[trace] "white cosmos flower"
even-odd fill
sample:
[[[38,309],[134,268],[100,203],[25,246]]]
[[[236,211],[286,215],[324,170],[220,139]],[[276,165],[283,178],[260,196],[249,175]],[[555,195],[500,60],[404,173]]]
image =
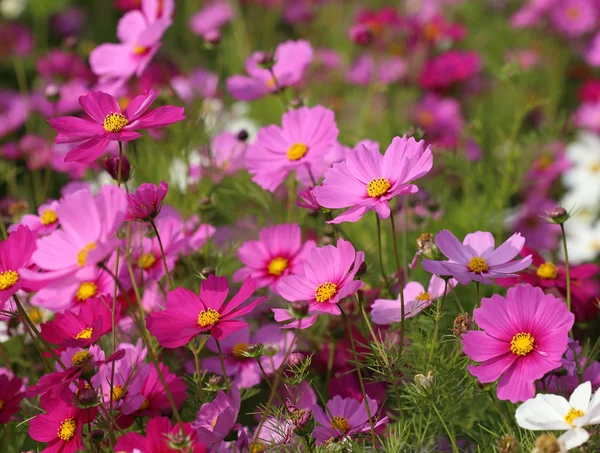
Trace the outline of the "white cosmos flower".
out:
[[[587,204],[594,200],[597,201],[600,199],[600,136],[589,132],[580,132],[577,137],[577,140],[566,147],[566,155],[572,163],[572,167],[562,175],[563,183],[585,201],[583,204]]]
[[[568,401],[564,397],[551,394],[539,394],[523,403],[516,411],[516,420],[520,427],[531,430],[547,430],[552,431],[557,430],[566,431],[557,439],[563,442],[568,450],[586,443],[589,438],[589,433],[582,427],[600,423],[600,391],[592,397],[592,384],[588,381],[578,386],[574,391]]]

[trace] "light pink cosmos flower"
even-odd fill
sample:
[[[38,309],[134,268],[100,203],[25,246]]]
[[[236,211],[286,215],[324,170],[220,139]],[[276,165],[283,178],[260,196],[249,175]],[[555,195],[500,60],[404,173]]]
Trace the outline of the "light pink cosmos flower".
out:
[[[142,183],[133,194],[127,194],[128,200],[127,214],[125,220],[129,220],[148,221],[155,218],[159,214],[163,201],[167,194],[169,186],[163,179],[158,187],[150,183]]]
[[[310,251],[316,244],[311,240],[302,243],[302,233],[300,228],[296,223],[278,225],[262,229],[260,233],[260,240],[244,242],[238,250],[237,254],[244,267],[236,272],[233,276],[233,281],[241,281],[249,276],[255,280],[258,288],[269,286],[273,292],[277,293],[277,286],[283,277],[290,275],[301,274],[303,270],[303,263]]]
[[[384,85],[388,85],[397,82],[405,76],[408,70],[408,66],[406,62],[403,58],[395,56],[391,56],[376,62],[371,55],[364,54],[359,56],[346,73],[346,80],[351,84],[361,86],[367,86],[374,82]]]
[[[31,264],[31,258],[36,246],[35,242],[37,234],[25,226],[19,226],[16,231],[12,232],[5,241],[0,242],[0,310],[3,310],[5,302],[18,291],[22,289],[29,291],[37,288],[34,282],[29,282],[24,274],[25,268]]]
[[[445,281],[434,274],[431,279],[427,291],[419,282],[411,282],[407,283],[403,290],[405,305],[405,318],[410,318],[415,316],[423,310],[431,305],[432,302],[442,297],[444,293]],[[401,301],[399,296],[397,300],[379,299],[375,300],[371,308],[371,316],[374,323],[381,325],[387,325],[401,321]],[[450,278],[446,293],[450,292],[453,287],[457,284],[456,280]]]
[[[227,24],[232,21],[235,16],[235,11],[227,1],[216,0],[205,6],[191,17],[189,25],[193,33],[202,37],[207,41],[218,40],[220,36],[220,29]]]
[[[433,157],[430,147],[425,148],[424,142],[405,137],[395,137],[383,156],[377,148],[362,145],[348,152],[346,160],[336,164],[326,172],[323,185],[313,189],[320,206],[335,209],[350,207],[351,208],[328,223],[355,222],[364,216],[367,211],[373,210],[383,219],[387,219],[390,214],[389,201],[399,195],[404,195],[417,192],[419,188],[410,182],[422,177],[432,169]]]
[[[229,433],[233,428],[236,423],[240,408],[241,400],[241,396],[238,388],[234,386],[228,395],[220,390],[215,398],[212,402],[203,404],[197,414],[196,419],[190,424],[197,431],[199,441],[209,444],[219,444]],[[215,445],[213,451],[219,451]]]
[[[528,27],[539,22],[550,9],[557,0],[528,0],[521,9],[520,9],[511,17],[511,22],[514,27],[521,28]]]
[[[279,294],[285,299],[292,302],[299,301],[309,301],[309,311],[322,312],[338,315],[342,314],[337,304],[344,298],[353,295],[363,286],[363,282],[354,278],[364,260],[364,255],[362,251],[356,252],[351,243],[340,238],[337,246],[329,245],[319,248],[313,248],[304,263],[304,275],[292,275],[282,278],[278,286]]]
[[[550,12],[550,17],[553,25],[558,32],[568,37],[575,38],[593,30],[597,25],[598,12],[596,5],[593,0],[559,0],[554,3]]]
[[[207,98],[216,98],[218,93],[218,84],[219,80],[217,74],[200,67],[192,70],[188,76],[178,75],[171,78],[171,85],[176,94],[186,103],[191,103],[194,99],[198,98],[202,99]]]
[[[117,29],[117,36],[122,43],[116,44],[102,44],[94,49],[90,55],[90,65],[94,73],[100,77],[100,84],[111,85],[115,88],[119,87],[128,79],[135,74],[139,77],[150,62],[161,46],[161,37],[171,24],[170,14],[165,14],[158,18],[158,6],[156,0],[143,0],[142,5],[142,11],[136,10],[128,12],[120,19]],[[174,5],[174,2],[164,2],[168,5]]]
[[[52,201],[48,203],[40,205],[38,209],[38,215],[30,214],[26,214],[20,219],[19,224],[26,226],[32,231],[41,236],[49,234],[56,230],[60,224],[56,210],[58,206],[58,201]],[[8,229],[9,232],[17,231],[18,225],[11,225]]]
[[[576,126],[596,133],[600,133],[600,102],[583,102],[574,113],[574,122]]]
[[[211,275],[201,284],[199,296],[184,288],[178,288],[167,293],[166,309],[153,312],[147,317],[147,324],[148,328],[162,346],[168,348],[175,348],[187,344],[196,336],[200,334],[209,334],[218,339],[224,338],[236,331],[248,326],[246,322],[236,319],[251,312],[260,303],[267,298],[261,297],[256,299],[241,308],[238,307],[247,300],[255,290],[256,284],[251,278],[247,277],[239,291],[229,302],[225,302],[229,289],[227,278]]]
[[[245,168],[245,157],[248,147],[247,140],[249,135],[243,130],[236,134],[226,131],[216,135],[212,138],[210,147],[211,149],[211,164],[225,174],[233,174]]]
[[[369,416],[363,403],[353,398],[343,398],[337,395],[327,402],[327,411],[324,411],[320,406],[316,405],[312,408],[317,425],[312,435],[316,439],[318,444],[322,444],[331,439],[341,439],[358,435],[369,432],[370,428]],[[377,416],[378,410],[378,406],[377,402],[367,396],[367,400],[370,414],[373,419],[374,427],[377,428],[388,422],[388,416],[380,418]]]
[[[321,106],[311,108],[305,107],[287,112],[282,116],[282,127],[272,125],[262,128],[258,132],[256,141],[248,150],[246,156],[246,162],[248,170],[253,177],[252,180],[266,190],[274,192],[292,171],[296,171],[299,179],[307,184],[310,179],[310,172],[315,179],[321,176],[319,170],[326,153],[335,145],[339,131],[336,124],[333,112]]]
[[[472,330],[463,335],[463,352],[473,360],[483,362],[478,366],[469,366],[468,371],[482,383],[490,383],[499,379],[497,394],[500,400],[509,400],[514,403],[532,398],[535,394],[535,381],[543,377],[547,372],[562,367],[562,358],[569,340],[568,334],[574,323],[574,315],[568,311],[566,304],[552,295],[545,295],[542,289],[527,284],[514,287],[509,289],[505,298],[499,295],[482,299],[482,306],[474,310],[474,318],[481,331]]]
[[[297,41],[288,41],[277,46],[274,56],[275,63],[272,69],[273,74],[268,70],[260,67],[259,62],[263,57],[264,53],[256,52],[246,60],[245,68],[249,76],[235,75],[227,79],[227,89],[233,98],[244,101],[254,100],[275,92],[279,89],[295,85],[301,81],[305,71],[313,58],[313,49],[307,41],[301,40]]]
[[[438,248],[450,261],[423,260],[423,268],[429,272],[439,275],[452,276],[460,283],[465,285],[473,281],[491,285],[493,278],[515,276],[515,273],[527,268],[532,262],[532,255],[519,260],[513,261],[522,249],[526,241],[519,232],[514,234],[496,249],[494,237],[491,233],[478,231],[467,235],[462,244],[449,230],[442,230],[435,238]]]
[[[136,96],[122,113],[117,99],[110,95],[99,91],[92,91],[80,98],[80,104],[91,120],[68,116],[48,119],[49,125],[58,132],[55,143],[70,143],[84,141],[80,145],[73,149],[66,155],[65,160],[86,163],[93,162],[104,152],[110,141],[126,142],[134,140],[142,136],[135,130],[142,130],[160,128],[185,119],[183,115],[183,108],[172,106],[163,106],[149,112],[146,112],[157,97],[159,93],[152,90],[143,95]]]

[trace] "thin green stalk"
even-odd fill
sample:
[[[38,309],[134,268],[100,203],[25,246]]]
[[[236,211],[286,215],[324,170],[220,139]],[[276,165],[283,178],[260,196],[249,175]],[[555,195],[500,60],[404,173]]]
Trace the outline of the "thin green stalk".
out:
[[[446,278],[443,280],[445,281],[444,290],[440,304],[439,304],[435,319],[435,326],[433,336],[432,346],[430,352],[428,360],[428,364],[431,364],[433,357],[433,355],[436,349],[437,341],[439,333],[439,327],[441,319],[443,315],[443,310],[446,296],[448,287],[448,279]]]
[[[356,366],[356,370],[359,379],[359,383],[361,390],[366,411],[368,416],[373,446],[375,446],[376,442],[376,438],[373,421],[368,402],[367,395],[365,388],[361,369],[360,367],[353,334],[352,332],[352,328],[343,309],[339,307],[341,311],[349,336],[351,348]]]
[[[378,253],[380,268],[386,287],[391,297],[393,297],[393,292],[392,287],[390,283],[384,268],[382,252],[382,243],[381,226],[381,222],[378,214],[374,213],[376,220],[377,229],[378,249]]]
[[[560,224],[562,234],[563,252],[564,250],[565,260],[566,286],[567,294],[567,306],[569,311],[571,312],[571,288],[570,269],[568,253],[566,234],[565,236],[564,222]],[[572,330],[570,333],[572,339]]]
[[[477,297],[476,308],[480,306],[481,302],[480,287],[480,283],[478,282],[476,282],[476,287]]]
[[[220,364],[221,366],[223,377],[227,392],[230,388],[230,385],[225,366],[224,362],[224,358],[221,347],[220,343],[215,337],[215,341],[217,346]]]
[[[9,357],[1,341],[0,343],[0,356],[2,359],[4,365],[8,370],[12,372],[13,370]]]
[[[3,240],[7,239],[8,235],[5,223],[4,222],[2,215],[0,215],[0,231]]]
[[[392,235],[396,266],[400,288],[399,292],[400,296],[401,306],[401,329],[399,343],[402,350],[404,346],[405,322],[405,303],[403,291],[402,278],[402,272],[400,264],[400,259],[398,251],[398,247],[396,233],[396,228],[395,224],[394,215],[390,214],[391,231]]]
[[[459,451],[455,441],[454,436],[448,428],[435,404],[432,404],[433,408],[437,415],[440,421],[443,426],[446,433],[451,442],[452,446],[453,453],[459,453]]]
[[[159,244],[163,264],[169,285],[172,292],[175,288],[169,272],[168,265],[167,263],[162,241],[158,230],[154,221],[155,220],[150,220],[150,223],[154,231]]]
[[[289,176],[288,183],[288,196],[287,219],[288,223],[293,221],[295,207],[295,202],[297,194],[297,187],[295,175],[295,172],[292,171]]]
[[[408,246],[407,237],[408,213],[408,194],[402,198],[403,213],[403,217],[404,227],[402,233],[402,260],[405,265],[403,270],[404,272],[404,281],[408,283],[408,272],[409,266],[405,264],[408,263]]]

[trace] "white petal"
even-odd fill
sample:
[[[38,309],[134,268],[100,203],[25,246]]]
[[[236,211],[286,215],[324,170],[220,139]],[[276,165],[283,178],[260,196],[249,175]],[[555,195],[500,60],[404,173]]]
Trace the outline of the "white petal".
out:
[[[515,415],[518,424],[523,428],[531,430],[565,430],[570,428],[563,418],[568,413],[570,406],[566,399],[560,396],[554,395],[546,395],[538,394],[536,397],[527,401],[518,407]]]
[[[561,435],[558,439],[559,441],[563,441],[568,450],[572,449],[584,444],[589,438],[589,433],[585,430],[581,428],[575,428],[567,431]]]
[[[573,392],[570,398],[569,403],[572,408],[581,410],[585,413],[588,409],[592,392],[591,382],[587,381],[579,385]]]

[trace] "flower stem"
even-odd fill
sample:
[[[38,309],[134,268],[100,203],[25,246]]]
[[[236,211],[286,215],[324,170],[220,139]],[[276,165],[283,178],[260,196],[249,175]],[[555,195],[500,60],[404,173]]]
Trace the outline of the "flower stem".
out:
[[[361,390],[366,411],[368,416],[373,446],[375,446],[376,442],[376,437],[375,433],[373,420],[371,415],[366,392],[361,370],[360,367],[353,334],[352,331],[352,327],[349,322],[348,318],[343,309],[339,307],[341,311],[349,336],[351,348],[356,367],[356,371],[358,375],[359,383]]]
[[[436,349],[437,342],[439,331],[439,326],[441,318],[442,318],[444,305],[448,287],[448,277],[443,280],[445,281],[444,290],[440,304],[439,304],[435,319],[435,326],[433,336],[432,346],[430,352],[428,360],[428,364],[430,365],[433,358],[433,355]]]
[[[225,366],[224,362],[224,358],[221,347],[220,343],[215,337],[215,341],[217,346],[219,357],[220,364],[221,366],[223,377],[225,383],[226,389],[228,392],[230,389],[230,385]]]
[[[442,417],[435,404],[432,404],[433,408],[437,415],[440,421],[443,426],[446,433],[452,445],[452,447],[453,453],[459,453],[459,451],[455,441],[454,436],[450,431],[447,426]]]
[[[476,287],[477,297],[476,308],[480,306],[481,304],[480,286],[480,283],[478,282],[476,282]]]
[[[378,250],[380,269],[387,289],[390,294],[390,297],[393,297],[393,292],[392,287],[390,283],[384,268],[382,252],[382,243],[381,228],[381,224],[380,219],[377,213],[375,213],[376,222],[377,228]]]
[[[163,264],[171,292],[175,289],[170,275],[167,263],[162,241],[158,230],[155,224],[154,220],[150,220],[150,223],[154,231],[159,244]]]
[[[394,252],[395,256],[396,268],[398,276],[399,285],[400,287],[399,292],[401,304],[401,329],[399,342],[401,350],[403,350],[404,344],[405,322],[405,303],[403,291],[402,278],[402,270],[401,270],[396,233],[396,228],[395,224],[394,215],[390,214],[391,231],[392,233]]]
[[[571,311],[571,288],[570,269],[568,253],[567,243],[564,226],[564,222],[560,224],[562,234],[563,252],[564,250],[565,260],[566,286],[567,294],[567,306],[570,313]],[[572,338],[572,331],[571,336]]]

